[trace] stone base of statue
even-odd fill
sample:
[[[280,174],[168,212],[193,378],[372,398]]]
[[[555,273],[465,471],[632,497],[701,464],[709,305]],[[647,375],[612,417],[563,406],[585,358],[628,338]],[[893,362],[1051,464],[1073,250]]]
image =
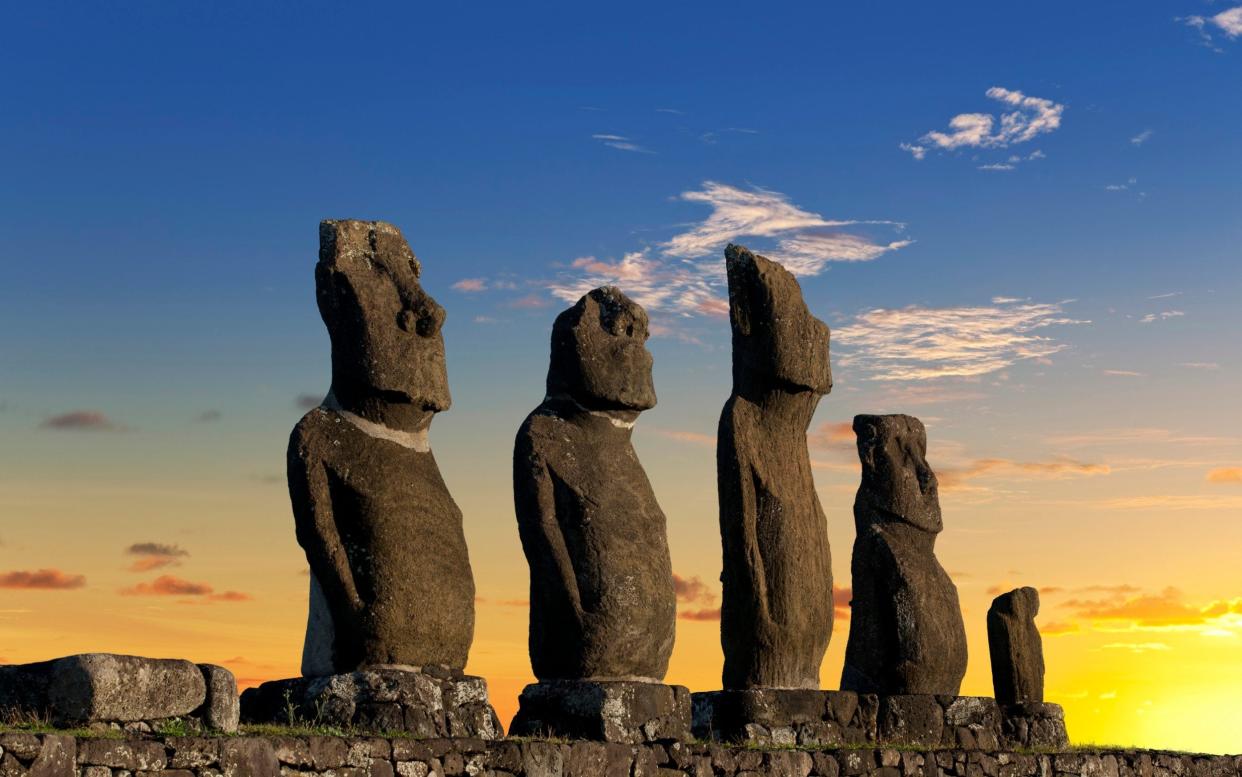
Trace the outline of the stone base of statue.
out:
[[[1069,744],[1063,710],[1060,705],[1048,703],[1025,702],[1002,707],[1004,740],[1009,746],[1037,749],[1062,750]]]
[[[859,745],[875,740],[878,703],[875,696],[844,692],[812,690],[763,688],[693,693],[693,734],[699,739],[738,744],[828,746]]]
[[[1025,704],[1000,707],[993,698],[938,695],[904,695],[882,696],[840,691],[780,689],[750,689],[693,693],[693,734],[700,740],[767,746],[834,747],[867,744],[901,744],[918,747],[993,750],[1003,747],[1062,748],[1068,744],[1062,709],[1055,704]]]
[[[505,734],[496,713],[489,703],[486,682],[483,678],[430,667],[419,670],[407,667],[369,667],[352,673],[276,680],[244,691],[241,697],[241,714],[243,722],[303,726],[324,726],[354,731],[383,732],[406,732],[418,738],[462,737],[497,739]]]
[[[527,685],[519,697],[519,710],[509,727],[511,736],[551,736],[630,744],[650,743],[665,740],[688,740],[691,732],[691,695],[687,688],[651,682],[616,680],[554,680]]]

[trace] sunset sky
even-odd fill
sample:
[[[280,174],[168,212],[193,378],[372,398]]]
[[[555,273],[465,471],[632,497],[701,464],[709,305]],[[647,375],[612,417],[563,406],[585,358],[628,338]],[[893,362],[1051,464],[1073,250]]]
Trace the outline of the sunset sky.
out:
[[[384,219],[400,227],[424,265],[423,285],[449,312],[444,332],[454,404],[430,430],[440,469],[463,512],[480,600],[470,670],[485,675],[506,724],[531,673],[526,648],[528,577],[513,514],[510,464],[514,431],[543,395],[550,325],[557,313],[593,286],[614,282],[650,312],[658,406],[641,417],[633,439],[666,515],[681,606],[669,681],[706,691],[720,686],[719,571],[713,434],[731,383],[723,246],[734,240],[783,263],[798,275],[811,311],[831,326],[835,391],[822,401],[808,437],[840,589],[848,588],[858,463],[848,423],[855,413],[907,412],[925,421],[946,522],[936,552],[959,587],[971,654],[963,694],[991,694],[984,617],[993,595],[1023,584],[1041,588],[1048,699],[1064,704],[1073,740],[1242,753],[1242,306],[1242,9],[1234,0],[819,5],[633,4],[595,9],[507,4],[414,6],[236,3],[12,4],[0,34],[0,154],[0,662],[25,662],[92,650],[223,662],[246,684],[297,674],[308,584],[283,482],[287,433],[329,387],[329,343],[313,299],[318,223],[323,218]],[[842,610],[822,671],[824,688],[837,687],[849,627]]]

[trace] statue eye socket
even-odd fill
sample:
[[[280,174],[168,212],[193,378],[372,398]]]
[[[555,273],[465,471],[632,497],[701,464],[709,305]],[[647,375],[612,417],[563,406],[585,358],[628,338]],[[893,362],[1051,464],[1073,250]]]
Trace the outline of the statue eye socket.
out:
[[[631,324],[626,326],[626,337],[633,337],[634,333],[634,326]]]
[[[398,315],[398,325],[404,332],[412,332],[421,327],[422,323],[413,311],[408,309],[403,309]]]

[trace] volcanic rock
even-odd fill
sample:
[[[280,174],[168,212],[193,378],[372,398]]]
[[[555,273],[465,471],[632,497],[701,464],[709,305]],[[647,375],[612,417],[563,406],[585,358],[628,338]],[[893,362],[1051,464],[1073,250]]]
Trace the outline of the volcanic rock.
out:
[[[725,251],[729,289],[733,355],[733,391],[722,412],[717,441],[719,515],[723,547],[721,640],[724,652],[723,686],[727,689],[767,688],[818,689],[819,669],[831,636],[833,617],[831,560],[825,517],[814,487],[805,433],[821,396],[832,390],[828,327],[810,314],[795,278],[777,263],[732,244]]]
[[[308,412],[292,432],[288,452],[288,480],[298,539],[310,564],[310,610],[302,670],[306,676],[328,675],[376,665],[462,669],[474,634],[474,584],[459,510],[445,486],[426,437],[433,415],[450,407],[442,329],[445,312],[419,285],[420,265],[398,229],[384,222],[322,221],[316,278],[318,305],[332,343],[332,387],[323,405]]]
[[[993,601],[987,615],[987,626],[995,699],[1002,705],[1044,701],[1044,663],[1041,637],[1034,620],[1039,611],[1039,594],[1035,588],[1023,587],[998,596]]]
[[[853,595],[850,630],[841,689],[885,695],[927,694],[958,695],[967,660],[966,637],[956,588],[933,554],[935,539],[942,527],[936,476],[926,462],[926,432],[920,420],[906,415],[858,415],[853,424],[862,466],[862,480],[854,505],[856,536],[852,560]]]
[[[675,598],[665,519],[631,443],[632,428],[640,412],[655,405],[651,354],[647,351],[648,321],[645,311],[614,287],[603,287],[590,292],[556,318],[552,333],[546,398],[527,418],[517,433],[514,454],[515,507],[523,549],[530,567],[530,655],[535,676],[542,680],[661,680],[665,674],[674,640]]]

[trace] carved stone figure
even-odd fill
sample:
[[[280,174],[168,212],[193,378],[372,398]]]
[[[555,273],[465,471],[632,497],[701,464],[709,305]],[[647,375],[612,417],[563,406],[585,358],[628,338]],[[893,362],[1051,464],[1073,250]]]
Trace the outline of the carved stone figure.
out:
[[[514,456],[515,505],[523,548],[530,567],[530,652],[534,673],[540,680],[617,679],[662,680],[674,642],[675,598],[665,519],[631,443],[632,428],[640,412],[655,406],[651,355],[647,350],[648,320],[644,310],[614,287],[594,289],[557,317],[553,329],[546,398],[527,418],[517,434]]]
[[[1039,594],[1035,588],[1023,587],[998,596],[993,601],[987,615],[987,626],[995,699],[1002,705],[1044,701],[1044,663],[1041,637],[1034,620],[1040,610]]]
[[[934,555],[934,542],[942,527],[936,476],[926,462],[926,432],[919,419],[904,415],[858,415],[853,424],[862,466],[862,481],[853,507],[857,534],[852,557],[853,598],[850,630],[841,685],[842,690],[888,695],[915,694],[958,695],[967,660],[966,637],[956,588]]]
[[[308,412],[293,430],[288,447],[288,480],[298,539],[310,564],[310,613],[301,672],[307,677],[343,673],[370,666],[442,667],[461,672],[473,637],[475,589],[460,514],[442,479],[426,436],[434,414],[450,407],[442,334],[445,311],[419,286],[420,265],[398,229],[382,221],[322,221],[316,279],[318,307],[331,338],[333,385],[322,405]]]
[[[832,390],[828,327],[810,314],[795,278],[777,263],[734,244],[725,249],[733,349],[733,392],[722,411],[717,442],[718,488],[723,553],[721,638],[725,659],[722,681],[725,689],[771,688],[818,689],[819,669],[831,636],[833,618],[831,558],[825,517],[814,488],[805,434],[821,396]]]

